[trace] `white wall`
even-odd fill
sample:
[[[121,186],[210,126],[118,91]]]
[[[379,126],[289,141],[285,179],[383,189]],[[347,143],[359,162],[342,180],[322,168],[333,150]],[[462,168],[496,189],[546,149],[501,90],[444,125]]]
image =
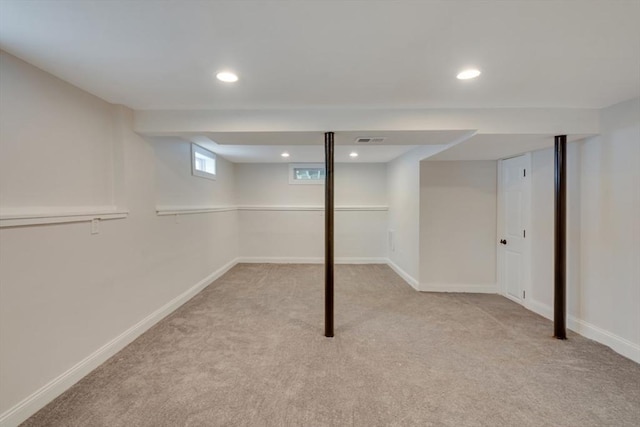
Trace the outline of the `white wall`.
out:
[[[127,218],[100,222],[98,234],[90,235],[90,222],[0,228],[0,418],[8,425],[14,424],[32,413],[176,306],[158,310],[197,284],[206,285],[216,276],[211,274],[224,268],[238,256],[236,211],[182,216],[178,225],[173,217],[156,216],[156,164],[173,169],[162,156],[156,157],[152,145],[132,132],[132,112],[124,108],[110,105],[9,55],[2,53],[0,72],[2,87],[0,123],[0,170],[2,181],[2,204],[27,211],[34,205],[61,206],[91,206],[116,201],[130,212]],[[213,202],[205,187],[185,198],[175,193],[161,195],[166,203],[196,203],[200,205]],[[205,186],[227,186],[230,179],[221,177]],[[197,185],[201,178],[181,176]],[[232,168],[223,166],[220,171],[232,175]],[[120,192],[111,196],[109,187]],[[231,189],[218,192],[227,195]]]
[[[536,311],[543,310],[546,316],[552,315],[554,284],[554,150],[551,148],[532,152],[531,191],[531,205],[530,228],[527,235],[530,240],[531,256],[531,287],[525,304]],[[580,143],[572,143],[567,145],[567,239],[566,243],[567,259],[566,271],[567,293],[567,308],[569,313],[575,313],[576,303],[579,299],[581,290],[580,281],[581,217],[580,200],[581,196],[580,169]]]
[[[496,241],[497,161],[422,161],[420,167],[420,290],[461,292],[496,292]]]
[[[568,276],[567,280],[568,324],[570,328],[610,346],[620,353],[640,362],[640,220],[640,169],[637,164],[640,159],[640,98],[609,107],[601,111],[601,135],[568,145]],[[532,199],[532,298],[530,308],[551,318],[553,301],[553,150],[533,152]]]
[[[2,122],[0,129],[0,158],[3,162],[0,171],[0,205],[4,211],[18,210],[27,207],[56,207],[107,206],[113,203],[112,187],[113,181],[113,121],[111,112],[112,106],[85,92],[68,90],[68,85],[52,84],[55,80],[36,68],[29,66],[12,56],[0,51],[0,63],[2,74],[0,81],[0,115]],[[73,157],[60,156],[60,152],[73,153]]]
[[[239,214],[240,228],[240,253],[245,260],[264,261],[282,261],[298,259],[302,261],[319,261],[324,255],[324,185],[289,185],[287,164],[236,164],[236,185],[238,202],[241,207],[249,207],[253,210],[241,210]],[[335,165],[335,205],[338,210],[335,214],[335,255],[338,261],[381,261],[387,254],[386,232],[387,211],[378,208],[386,205],[386,164],[340,163]],[[343,206],[355,207],[359,210],[349,211],[339,210]],[[315,210],[304,210],[299,207],[315,207]]]
[[[393,268],[408,282],[417,289],[419,284],[419,257],[420,181],[420,159],[411,151],[389,163],[387,168],[388,180],[389,219],[388,228],[392,236],[392,241],[389,256]]]
[[[193,176],[191,170],[191,143],[171,138],[153,138],[152,145],[155,153],[156,199],[159,207],[178,207],[183,208],[203,206],[235,206],[236,202],[235,187],[235,177],[234,164],[219,156],[216,157],[216,165],[217,175],[215,180]]]
[[[534,304],[541,304],[550,309],[553,305],[554,271],[554,149],[546,149],[532,152],[531,188],[531,210],[529,235],[531,251],[531,285],[529,301]],[[576,144],[569,144],[570,149]],[[571,154],[575,154],[575,150],[571,150]],[[567,177],[571,179],[571,172]],[[571,226],[571,221],[566,225]],[[571,190],[571,184],[567,188]],[[569,191],[571,195],[575,191]]]
[[[581,211],[581,232],[580,275],[582,286],[581,299],[576,308],[576,315],[585,321],[632,343],[635,347],[635,360],[640,362],[640,152],[640,98],[603,109],[601,118],[602,132],[601,136],[587,139],[580,147]]]

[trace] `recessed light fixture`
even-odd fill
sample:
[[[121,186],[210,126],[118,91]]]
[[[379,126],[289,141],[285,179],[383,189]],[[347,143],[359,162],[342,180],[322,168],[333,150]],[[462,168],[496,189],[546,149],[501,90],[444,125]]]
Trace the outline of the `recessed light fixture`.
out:
[[[354,158],[358,157],[358,153],[356,152],[352,152],[348,155],[353,158]]]
[[[464,70],[457,75],[457,79],[463,80],[472,79],[478,77],[481,73],[479,70],[475,69],[466,69],[468,70]]]
[[[221,81],[229,83],[238,81],[238,76],[232,72],[224,71],[225,72],[220,72],[216,74],[216,78]]]
[[[290,157],[290,154],[287,152],[283,152],[281,155],[281,157],[286,158]]]

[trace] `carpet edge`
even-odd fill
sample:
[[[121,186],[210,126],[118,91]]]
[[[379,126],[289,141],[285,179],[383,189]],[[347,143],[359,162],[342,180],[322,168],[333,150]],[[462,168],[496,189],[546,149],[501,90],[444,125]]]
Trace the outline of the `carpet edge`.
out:
[[[0,427],[12,427],[17,426],[33,415],[99,366],[149,329],[189,300],[212,282],[223,275],[238,263],[239,257],[230,261],[203,279],[114,338],[76,364],[0,415]]]
[[[600,327],[572,315],[567,315],[567,328],[580,335],[609,347],[617,353],[635,362],[640,364],[640,345],[612,333]],[[551,306],[535,300],[530,300],[525,308],[537,314],[550,320],[553,320],[553,311]]]

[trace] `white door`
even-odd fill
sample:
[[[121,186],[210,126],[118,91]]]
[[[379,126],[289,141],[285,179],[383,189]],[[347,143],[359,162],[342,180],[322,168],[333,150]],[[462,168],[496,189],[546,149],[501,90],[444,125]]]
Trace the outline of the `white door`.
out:
[[[503,290],[506,296],[521,303],[525,297],[525,276],[528,266],[528,262],[525,245],[528,208],[528,179],[527,175],[530,162],[530,155],[523,155],[502,161],[501,194],[502,223],[499,229],[499,248],[502,272],[501,277]]]

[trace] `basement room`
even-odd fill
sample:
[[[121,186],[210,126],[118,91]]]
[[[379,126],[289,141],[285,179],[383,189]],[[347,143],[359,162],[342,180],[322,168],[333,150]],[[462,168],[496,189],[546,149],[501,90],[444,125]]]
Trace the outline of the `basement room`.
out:
[[[640,426],[640,0],[391,1],[195,0],[0,0],[0,427],[36,426],[515,426]]]

